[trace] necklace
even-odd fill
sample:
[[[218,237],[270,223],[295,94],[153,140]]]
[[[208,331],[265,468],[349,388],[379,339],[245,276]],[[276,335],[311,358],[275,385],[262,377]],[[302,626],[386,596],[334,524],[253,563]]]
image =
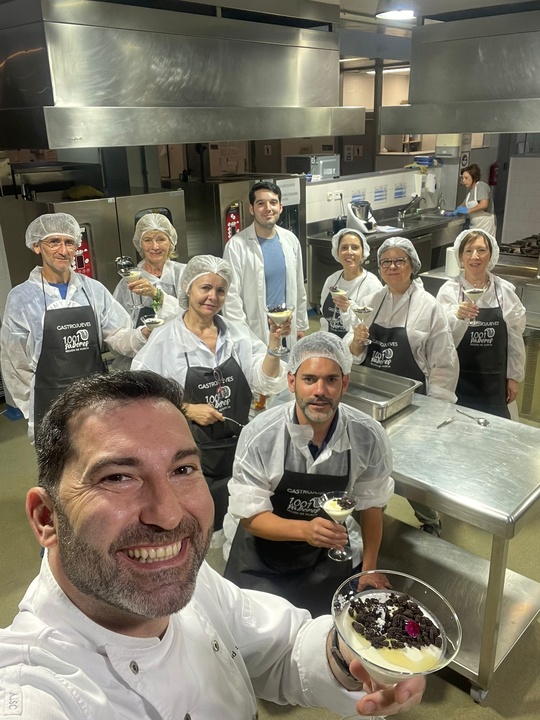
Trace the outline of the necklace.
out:
[[[477,288],[486,288],[488,287],[490,283],[489,276],[483,279],[473,279],[467,281],[474,287]]]

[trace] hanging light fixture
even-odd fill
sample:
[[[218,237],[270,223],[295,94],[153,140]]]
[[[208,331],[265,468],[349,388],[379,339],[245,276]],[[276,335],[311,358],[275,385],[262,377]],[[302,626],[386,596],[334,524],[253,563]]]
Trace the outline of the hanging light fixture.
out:
[[[400,20],[404,21],[416,19],[415,4],[412,0],[379,0],[376,13],[376,17],[382,19]]]

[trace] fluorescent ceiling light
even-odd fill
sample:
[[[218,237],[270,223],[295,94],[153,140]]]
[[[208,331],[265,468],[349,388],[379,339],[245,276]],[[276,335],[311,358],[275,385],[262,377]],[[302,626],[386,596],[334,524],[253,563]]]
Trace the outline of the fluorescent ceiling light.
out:
[[[400,20],[405,21],[412,20],[416,17],[414,4],[414,0],[379,0],[376,13],[376,17],[381,19]]]
[[[400,68],[393,68],[383,69],[383,74],[406,74],[410,73],[410,68],[408,67],[404,67]],[[370,74],[374,75],[375,74],[375,70],[368,70],[367,69],[366,74]]]

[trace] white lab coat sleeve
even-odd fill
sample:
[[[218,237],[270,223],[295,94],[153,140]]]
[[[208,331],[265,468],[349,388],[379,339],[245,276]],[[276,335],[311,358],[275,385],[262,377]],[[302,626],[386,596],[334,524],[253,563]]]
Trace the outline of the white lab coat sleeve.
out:
[[[295,607],[282,598],[259,591],[243,590],[208,569],[208,590],[219,603],[221,615],[227,618],[227,623],[234,635],[238,650],[244,662],[257,697],[282,705],[288,704],[317,708],[325,707],[340,715],[353,713],[356,703],[365,693],[348,691],[339,684],[330,671],[326,655],[326,640],[333,623],[330,615],[324,615],[316,619],[311,619],[307,611]],[[202,579],[202,571],[198,580],[198,586]]]
[[[507,325],[508,339],[507,372],[507,379],[512,379],[520,382],[524,379],[525,373],[525,368],[526,354],[523,336],[526,325],[526,311],[524,306],[519,299],[515,292],[515,288],[511,283],[500,278],[495,282],[500,286],[502,293],[503,316]]]
[[[433,397],[450,402],[456,402],[457,398],[455,391],[459,375],[459,363],[455,346],[443,309],[438,303],[434,303],[432,308],[430,328],[425,347],[425,359],[427,366],[426,376],[428,380],[427,395]]]
[[[362,291],[358,293],[355,298],[351,298],[350,306],[346,312],[342,314],[342,321],[346,330],[350,330],[359,322],[354,312],[354,309],[370,303],[365,303],[365,299],[372,296],[384,287],[379,280],[373,273],[366,271],[367,275],[364,282],[360,285]]]
[[[239,322],[247,323],[247,317],[244,311],[242,297],[243,271],[242,252],[241,240],[233,237],[230,241],[226,243],[224,250],[223,257],[231,266],[233,270],[233,276],[227,292],[227,297],[223,309],[223,314],[227,320]],[[252,282],[256,283],[256,278],[252,278]]]
[[[376,307],[378,308],[382,300],[385,288],[381,286],[381,289],[366,296],[362,299],[362,304],[372,307]],[[348,331],[342,341],[348,349],[354,337],[354,329],[360,322],[354,313],[351,313],[351,316],[347,320],[348,324],[350,323]],[[365,346],[363,351],[359,356],[353,355],[353,364],[357,365],[362,363],[366,357],[367,351],[367,346]],[[346,326],[344,318],[344,325]]]
[[[293,236],[295,244],[296,268],[296,321],[297,331],[306,332],[309,328],[309,322],[307,312],[307,299],[305,287],[304,275],[301,248],[299,241]]]
[[[132,358],[142,348],[146,341],[140,328],[134,330],[129,314],[109,292],[105,287],[93,280],[90,288],[94,301],[93,306],[97,316],[103,339],[111,349],[120,354]]]
[[[464,336],[468,326],[468,321],[457,318],[456,313],[459,306],[459,283],[452,281],[448,281],[441,286],[436,298],[445,311],[450,330],[456,349]]]
[[[29,415],[30,389],[35,370],[35,363],[32,358],[30,329],[26,321],[26,315],[23,310],[17,311],[8,295],[0,338],[0,354],[2,379],[15,404],[27,420]]]

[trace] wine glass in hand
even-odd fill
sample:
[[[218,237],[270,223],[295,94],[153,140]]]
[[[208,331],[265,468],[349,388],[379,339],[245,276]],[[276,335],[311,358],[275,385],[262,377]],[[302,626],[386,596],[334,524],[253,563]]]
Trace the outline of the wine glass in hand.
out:
[[[361,325],[366,325],[366,320],[370,317],[373,312],[373,308],[369,306],[359,306],[353,308],[353,312],[359,320]],[[372,340],[368,338],[364,341],[364,345],[371,344]]]
[[[468,299],[472,304],[476,306],[477,302],[483,295],[487,289],[486,287],[482,288],[474,288],[464,289],[464,293]],[[479,326],[483,324],[476,319],[472,319],[474,320],[469,320],[468,326]]]
[[[291,319],[294,308],[292,305],[280,304],[281,305],[270,306],[266,306],[265,310],[268,318],[278,327],[282,325],[286,322]],[[282,337],[282,342],[279,348],[273,352],[277,355],[284,355],[288,354],[289,350],[286,343],[286,338]]]
[[[347,518],[354,510],[356,503],[354,499],[345,492],[336,492],[325,493],[319,499],[320,506],[323,510],[334,522],[344,525]],[[352,559],[352,551],[349,545],[341,549],[331,548],[328,552],[329,558],[338,561],[347,561]]]

